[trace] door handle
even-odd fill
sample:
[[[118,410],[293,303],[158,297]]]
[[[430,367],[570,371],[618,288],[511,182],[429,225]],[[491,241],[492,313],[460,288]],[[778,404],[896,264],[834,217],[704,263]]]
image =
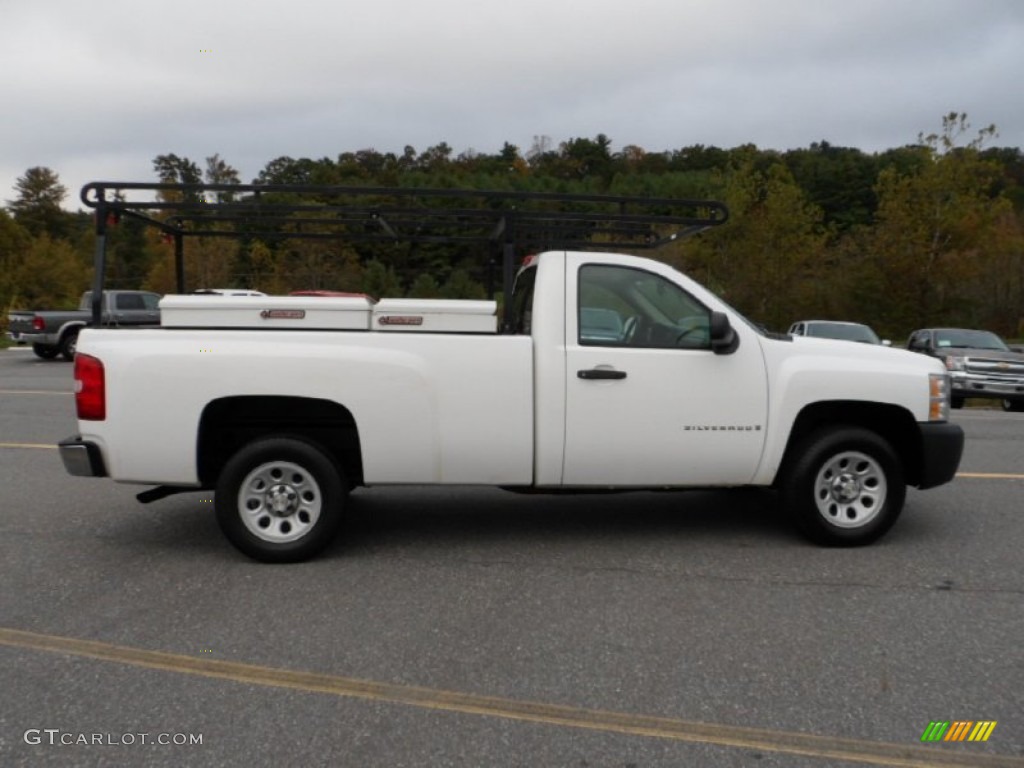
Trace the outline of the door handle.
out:
[[[620,371],[611,369],[599,368],[589,369],[578,370],[577,374],[578,378],[586,380],[616,380],[625,379],[628,374],[624,371]]]

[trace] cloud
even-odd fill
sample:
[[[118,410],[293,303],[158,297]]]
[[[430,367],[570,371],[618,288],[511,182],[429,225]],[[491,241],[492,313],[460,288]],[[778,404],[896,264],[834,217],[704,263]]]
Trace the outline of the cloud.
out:
[[[534,136],[549,135],[556,142],[603,132],[619,147],[632,143],[653,151],[699,143],[728,147],[746,143],[783,150],[822,140],[875,152],[915,141],[918,133],[939,130],[942,114],[963,110],[980,126],[996,122],[1004,145],[1024,147],[1024,103],[1013,97],[1024,62],[1024,5],[1014,0],[907,0],[897,3],[868,0],[840,5],[809,0],[632,0],[522,0],[514,4],[492,0],[374,0],[296,0],[274,4],[217,0],[181,0],[171,5],[115,0],[93,2],[8,3],[0,35],[0,70],[17,75],[2,80],[0,94],[8,118],[0,122],[0,186],[8,190],[28,166],[48,165],[73,189],[93,178],[152,179],[151,159],[171,151],[198,161],[216,152],[251,179],[266,162],[281,155],[320,157],[371,147],[386,152],[447,142],[456,150],[497,151],[505,140],[527,149]]]

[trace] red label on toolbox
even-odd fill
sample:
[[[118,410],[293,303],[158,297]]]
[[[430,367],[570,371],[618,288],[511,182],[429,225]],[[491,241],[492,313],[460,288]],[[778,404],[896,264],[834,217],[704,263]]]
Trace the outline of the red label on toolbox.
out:
[[[260,313],[260,317],[264,319],[303,319],[305,316],[305,310],[271,309],[273,310],[264,310]]]
[[[394,315],[392,316],[382,316],[378,318],[379,325],[399,325],[418,326],[423,324],[423,316],[400,316]]]

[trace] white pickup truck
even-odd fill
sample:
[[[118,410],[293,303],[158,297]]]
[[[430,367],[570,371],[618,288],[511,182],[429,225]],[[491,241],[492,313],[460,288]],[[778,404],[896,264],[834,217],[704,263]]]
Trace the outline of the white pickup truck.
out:
[[[216,519],[231,542],[248,555],[264,561],[297,561],[314,555],[334,538],[350,489],[401,484],[472,484],[544,491],[753,486],[774,486],[802,532],[820,544],[867,544],[889,530],[902,510],[907,484],[926,489],[952,480],[959,464],[964,433],[949,421],[949,376],[939,360],[889,348],[766,334],[692,279],[657,261],[608,253],[552,251],[528,258],[516,277],[510,328],[499,334],[494,302],[288,297],[164,297],[161,327],[127,333],[99,328],[81,331],[74,373],[79,433],[59,445],[68,472],[160,487],[139,495],[145,502],[181,490],[215,489]]]

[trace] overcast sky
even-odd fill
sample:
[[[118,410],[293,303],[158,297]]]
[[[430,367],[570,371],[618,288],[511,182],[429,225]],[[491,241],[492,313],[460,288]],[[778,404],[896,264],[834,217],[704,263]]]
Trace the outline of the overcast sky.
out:
[[[420,151],[444,141],[455,150],[494,153],[508,140],[526,153],[535,137],[546,136],[554,143],[606,133],[616,150],[632,143],[652,152],[702,144],[727,148],[746,143],[781,151],[823,140],[872,152],[914,143],[919,134],[939,131],[943,114],[966,111],[974,129],[997,125],[996,146],[1024,147],[1024,3],[1020,0],[394,0],[180,0],[0,0],[0,201],[14,199],[14,180],[32,166],[46,166],[57,171],[70,193],[64,205],[77,210],[80,185],[91,180],[155,181],[151,159],[171,151],[204,165],[204,158],[218,152],[248,183],[268,161],[280,156],[321,158],[366,148],[400,153],[406,144]]]

